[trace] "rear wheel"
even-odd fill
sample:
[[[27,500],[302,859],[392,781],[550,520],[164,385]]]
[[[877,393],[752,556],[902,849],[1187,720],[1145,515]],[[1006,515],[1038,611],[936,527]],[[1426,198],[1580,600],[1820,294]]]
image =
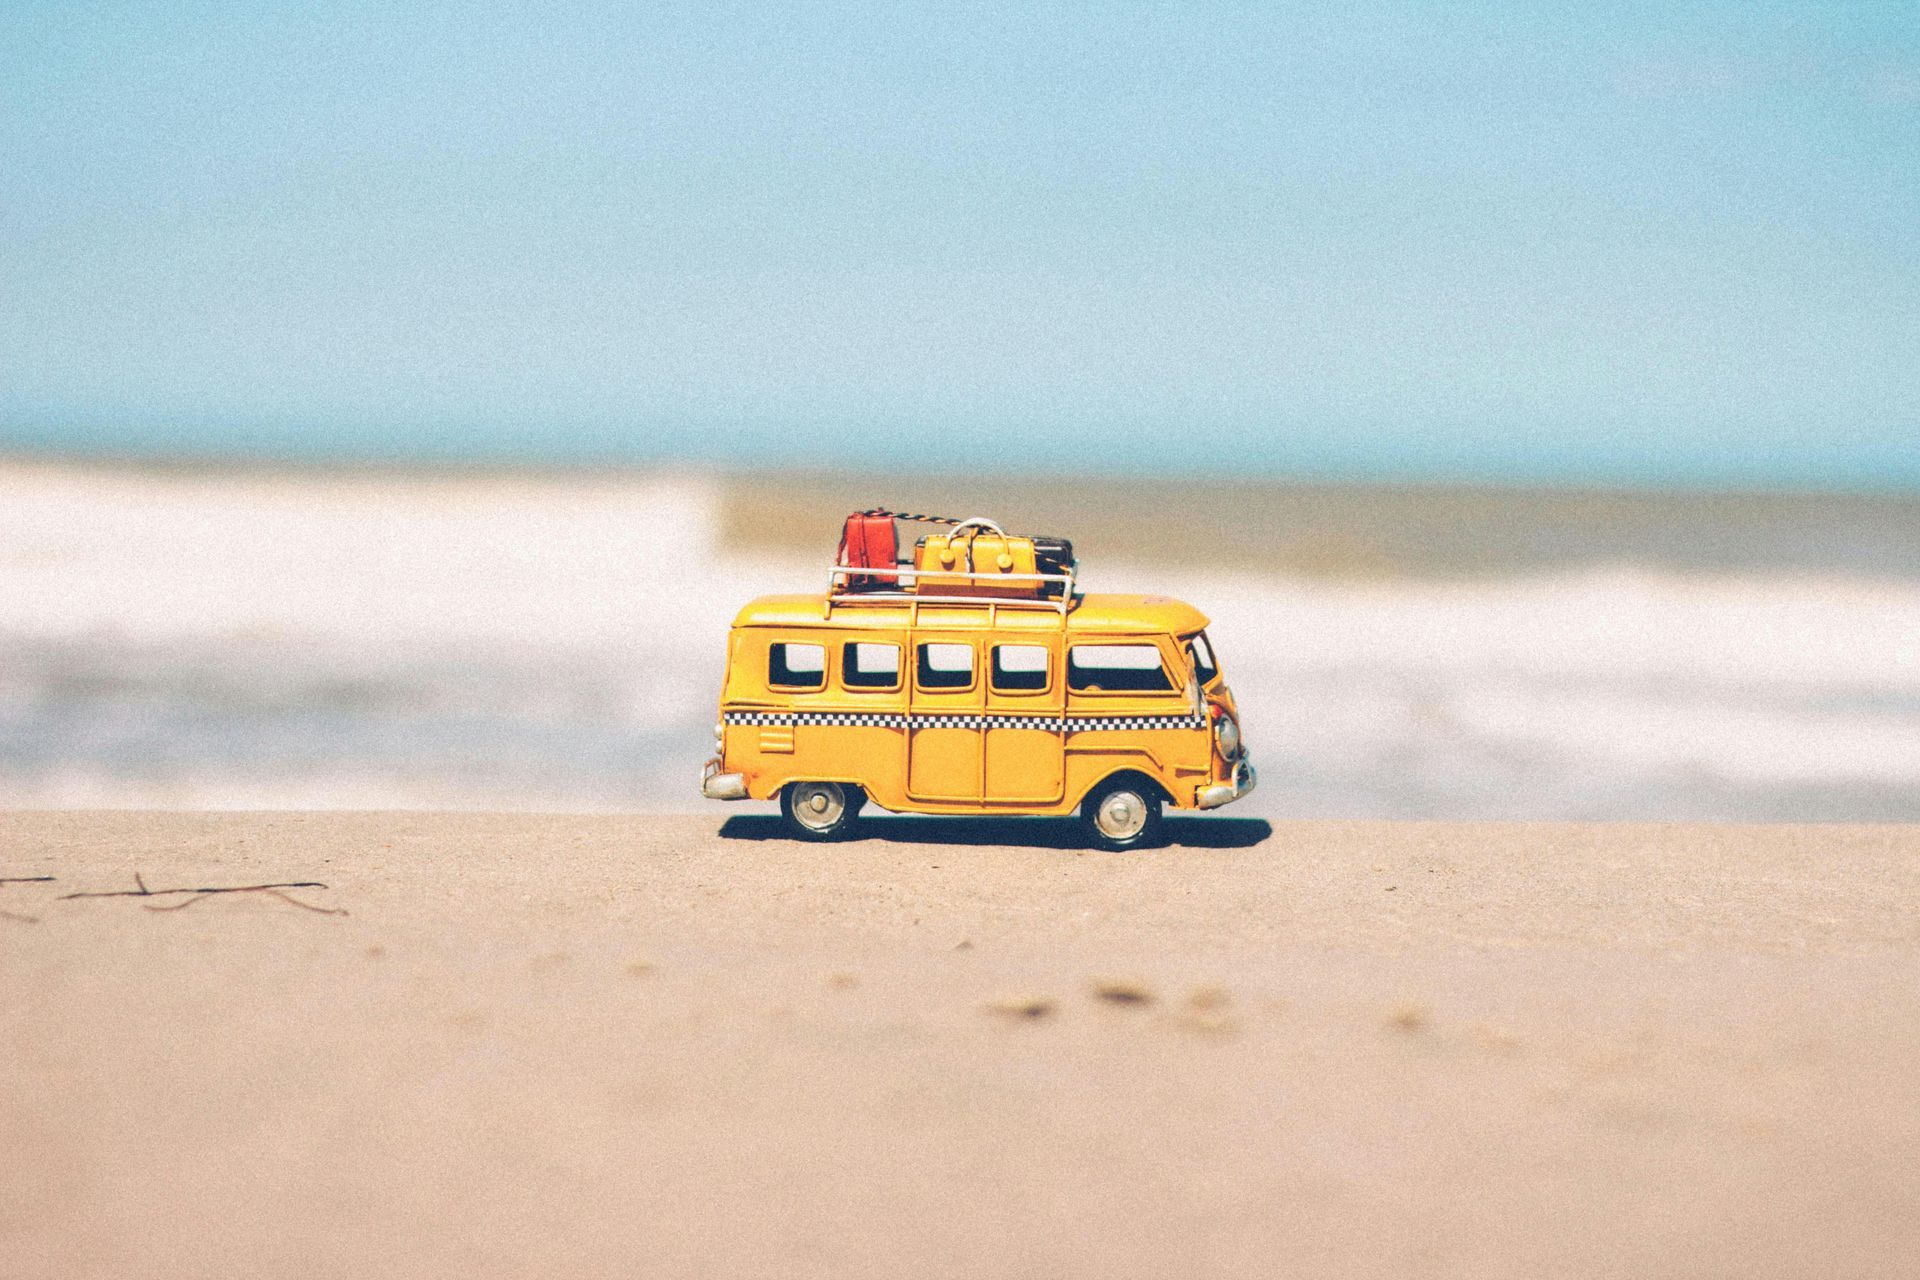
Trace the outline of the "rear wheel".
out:
[[[1162,801],[1158,789],[1138,777],[1122,775],[1099,785],[1083,801],[1080,814],[1094,843],[1113,852],[1152,846],[1157,840],[1161,823]]]
[[[791,833],[802,840],[831,840],[841,838],[849,832],[866,798],[860,788],[844,783],[804,781],[787,784],[781,794],[782,815]]]

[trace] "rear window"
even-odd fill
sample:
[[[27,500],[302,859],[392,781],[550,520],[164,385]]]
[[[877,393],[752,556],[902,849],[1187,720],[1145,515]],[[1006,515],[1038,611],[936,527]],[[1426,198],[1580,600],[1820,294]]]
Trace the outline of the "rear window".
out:
[[[848,642],[843,646],[842,681],[848,688],[863,689],[896,689],[900,681],[900,647],[892,644],[865,642]]]
[[[1166,692],[1174,687],[1162,667],[1159,650],[1152,644],[1096,644],[1074,646],[1069,651],[1069,686],[1076,691]]]
[[[790,689],[818,689],[824,686],[826,652],[824,646],[817,644],[780,642],[770,645],[769,652],[768,682],[771,687]]]
[[[972,645],[948,643],[928,643],[918,646],[917,678],[919,686],[924,689],[964,689],[972,686],[974,679],[973,667],[974,651]]]

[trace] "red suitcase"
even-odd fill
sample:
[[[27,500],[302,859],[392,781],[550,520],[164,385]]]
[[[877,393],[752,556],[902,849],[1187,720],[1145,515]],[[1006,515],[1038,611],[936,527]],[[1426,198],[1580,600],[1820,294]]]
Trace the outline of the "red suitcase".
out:
[[[852,568],[877,568],[891,570],[897,569],[895,525],[891,514],[869,512],[850,515],[845,522],[838,555],[838,564]],[[890,590],[897,588],[897,577],[890,573],[886,575],[848,574],[847,589],[854,591]]]

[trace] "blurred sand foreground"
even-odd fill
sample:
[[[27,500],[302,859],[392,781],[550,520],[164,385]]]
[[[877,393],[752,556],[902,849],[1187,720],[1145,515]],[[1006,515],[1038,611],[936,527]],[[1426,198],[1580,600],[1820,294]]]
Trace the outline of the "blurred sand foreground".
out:
[[[0,815],[0,877],[57,876],[0,891],[0,1270],[10,1277],[143,1276],[1893,1276],[1920,1257],[1920,913],[1920,828],[1267,823],[1222,817],[1177,820],[1173,848],[1125,857],[1074,852],[1051,824],[982,827],[879,818],[858,842],[818,848],[772,839],[769,818],[125,813]],[[328,887],[264,895],[59,898],[66,893],[134,888],[136,872],[150,890],[314,880]]]

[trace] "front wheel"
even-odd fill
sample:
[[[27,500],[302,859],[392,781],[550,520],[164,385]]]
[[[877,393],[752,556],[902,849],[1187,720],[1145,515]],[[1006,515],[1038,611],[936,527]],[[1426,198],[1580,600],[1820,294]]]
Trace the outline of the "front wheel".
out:
[[[1138,779],[1123,776],[1104,783],[1088,795],[1081,806],[1081,816],[1098,847],[1113,851],[1122,851],[1151,846],[1157,839],[1161,822],[1162,801],[1156,789]]]
[[[807,781],[790,783],[781,792],[781,812],[790,832],[800,839],[820,841],[842,838],[849,832],[866,797],[860,788],[849,784]]]

